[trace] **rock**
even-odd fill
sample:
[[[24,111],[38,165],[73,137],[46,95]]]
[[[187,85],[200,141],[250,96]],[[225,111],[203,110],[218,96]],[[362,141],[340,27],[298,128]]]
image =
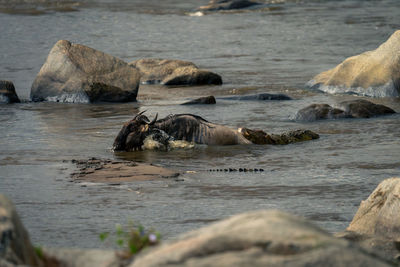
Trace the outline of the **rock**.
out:
[[[112,56],[80,44],[71,44],[69,41],[61,40],[54,45],[33,84],[31,90],[31,99],[34,101],[77,102],[81,102],[85,103],[102,101],[107,102],[122,102],[135,101],[138,91],[140,76],[139,72],[134,68],[123,61]]]
[[[90,267],[94,266],[103,267],[118,267],[127,265],[122,258],[118,257],[116,251],[111,250],[89,249],[83,249],[75,248],[77,249],[67,248],[45,248],[43,249],[45,256],[49,259],[51,259],[58,264],[51,266],[76,267]]]
[[[203,104],[216,104],[216,101],[214,96],[209,96],[205,97],[201,97],[187,102],[180,104],[182,105],[186,105]]]
[[[139,59],[128,64],[140,70],[141,78],[141,83],[150,84],[160,83],[166,85],[202,85],[213,84],[218,85],[222,84],[222,79],[219,75],[206,70],[199,69],[195,64],[187,61],[163,59]]]
[[[335,119],[351,117],[342,110],[335,108],[334,108],[327,104],[313,104],[311,105],[306,107],[298,111],[295,116],[295,120],[300,121],[312,121],[324,119]]]
[[[390,178],[392,179],[387,179],[380,183],[368,198],[368,199],[361,202],[360,206],[347,230],[366,235],[378,236],[382,238],[393,240],[400,241],[400,178]]]
[[[313,104],[309,106],[298,111],[295,116],[295,120],[300,121],[312,121],[324,119],[356,118],[368,118],[372,117],[385,115],[397,113],[394,110],[386,106],[378,104],[375,104],[369,101],[361,99],[355,99],[357,100],[344,101],[337,105],[343,109],[334,108],[327,104]]]
[[[129,267],[189,266],[193,267],[202,266],[322,266],[393,266],[380,258],[365,251],[345,240],[332,237],[331,235],[301,218],[278,211],[258,211],[241,214],[180,236],[177,240],[167,242],[138,256]]]
[[[320,73],[307,83],[309,87],[330,93],[354,93],[362,95],[377,97],[398,97],[400,94],[400,30],[398,30],[384,43],[375,50],[366,52],[359,55],[348,58],[333,69]]]
[[[382,181],[367,199],[361,202],[360,206],[353,219],[346,231],[337,235],[357,243],[366,248],[377,252],[381,255],[389,259],[400,259],[400,178],[393,178]]]
[[[289,131],[285,133],[281,134],[268,134],[261,130],[254,130],[246,128],[240,128],[239,131],[244,137],[250,141],[255,144],[258,144],[265,145],[263,144],[281,145],[289,144],[298,142],[307,141],[319,138],[319,135],[309,130],[297,130]]]
[[[372,103],[372,102],[361,99],[357,100],[345,101],[340,103],[339,106],[344,109],[344,112],[354,118],[368,118],[372,117],[385,115],[397,113],[394,110],[386,106]]]
[[[3,103],[7,104],[12,103],[19,103],[20,101],[16,93],[15,88],[13,83],[9,81],[0,80],[0,104]]]
[[[35,251],[30,241],[28,233],[21,222],[13,204],[8,198],[1,194],[0,195],[0,266],[14,266],[18,265],[39,266],[43,266]]]
[[[199,10],[204,11],[212,11],[227,10],[231,10],[242,9],[258,5],[262,4],[261,3],[245,0],[211,0],[208,5],[199,7]]]
[[[246,95],[241,95],[235,96],[223,97],[220,99],[229,100],[292,100],[292,98],[284,94],[278,94],[262,93],[258,93],[260,94]]]

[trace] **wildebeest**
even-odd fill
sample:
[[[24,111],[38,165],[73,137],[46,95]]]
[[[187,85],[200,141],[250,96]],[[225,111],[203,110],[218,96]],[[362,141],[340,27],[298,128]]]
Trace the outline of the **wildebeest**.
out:
[[[211,145],[227,145],[250,144],[287,144],[302,141],[310,140],[319,138],[319,135],[309,130],[299,130],[291,131],[278,135],[272,134],[268,134],[261,130],[253,130],[246,128],[241,128],[235,130],[228,127],[210,122],[197,115],[189,114],[180,114],[170,115],[162,119],[157,120],[157,116],[151,121],[141,112],[130,121],[126,122],[115,139],[113,146],[114,151],[130,151],[141,150],[147,137],[149,137],[168,148],[170,141],[181,140],[193,143]]]
[[[125,123],[119,133],[114,142],[113,147],[114,151],[128,151],[141,150],[146,138],[151,135],[155,140],[166,145],[170,140],[182,140],[199,144],[214,145],[223,145],[252,144],[241,133],[228,127],[210,122],[197,115],[187,114],[180,114],[170,115],[162,119],[157,120],[157,116],[151,121],[141,112],[130,121]]]

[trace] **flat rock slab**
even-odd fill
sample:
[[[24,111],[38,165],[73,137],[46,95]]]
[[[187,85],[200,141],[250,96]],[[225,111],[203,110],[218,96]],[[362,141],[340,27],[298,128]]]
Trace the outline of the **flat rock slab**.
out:
[[[93,158],[86,160],[72,160],[72,162],[76,164],[79,169],[78,172],[71,174],[72,180],[79,182],[88,182],[101,183],[118,184],[122,182],[145,181],[166,178],[173,178],[179,176],[178,172],[161,167],[148,164],[125,161],[114,161],[107,159],[100,159]]]

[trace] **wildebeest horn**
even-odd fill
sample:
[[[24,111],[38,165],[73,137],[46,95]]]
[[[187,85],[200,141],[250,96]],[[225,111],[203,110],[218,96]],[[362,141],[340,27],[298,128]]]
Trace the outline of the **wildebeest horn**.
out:
[[[156,121],[158,116],[158,113],[156,113],[156,115],[154,119],[149,123],[149,125],[153,125]]]
[[[137,114],[134,118],[135,119],[139,116],[146,112],[148,110],[145,110]]]

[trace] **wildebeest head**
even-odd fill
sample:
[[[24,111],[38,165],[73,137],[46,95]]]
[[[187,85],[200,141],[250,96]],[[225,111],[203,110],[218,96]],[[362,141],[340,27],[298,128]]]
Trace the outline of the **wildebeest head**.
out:
[[[156,114],[155,118],[150,122],[147,116],[143,115],[144,111],[135,116],[131,121],[125,123],[119,133],[115,139],[113,146],[113,151],[128,151],[141,150],[141,148],[144,143],[145,138],[152,133],[152,125],[156,122],[158,114]]]

